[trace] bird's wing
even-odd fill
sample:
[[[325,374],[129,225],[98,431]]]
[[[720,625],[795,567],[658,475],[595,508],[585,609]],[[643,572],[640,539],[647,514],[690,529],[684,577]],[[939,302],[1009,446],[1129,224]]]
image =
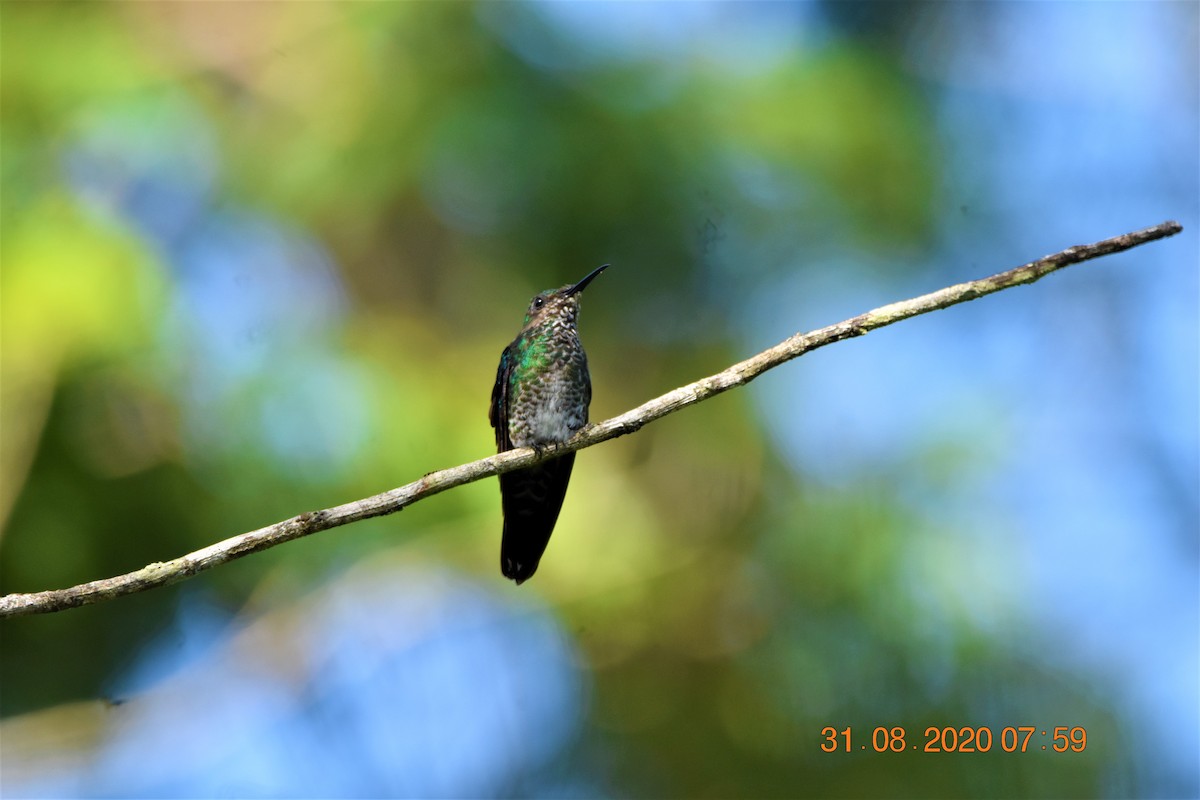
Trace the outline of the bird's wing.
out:
[[[511,345],[504,350],[501,356],[493,389],[489,411],[489,420],[491,425],[495,430],[495,436],[498,453],[512,449],[508,425],[510,384],[515,356]]]

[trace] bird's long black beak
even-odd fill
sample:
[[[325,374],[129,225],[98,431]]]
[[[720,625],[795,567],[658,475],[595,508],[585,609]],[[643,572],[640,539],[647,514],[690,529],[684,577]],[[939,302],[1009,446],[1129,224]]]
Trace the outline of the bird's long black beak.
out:
[[[607,268],[611,265],[605,264],[590,273],[584,278],[566,290],[565,294],[568,296],[576,294],[586,288],[588,284]]]

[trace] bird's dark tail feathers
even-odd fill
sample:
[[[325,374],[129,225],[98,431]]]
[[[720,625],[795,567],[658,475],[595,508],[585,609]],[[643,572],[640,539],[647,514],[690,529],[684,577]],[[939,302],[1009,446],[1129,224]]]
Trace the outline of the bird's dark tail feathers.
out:
[[[575,454],[570,453],[559,458],[500,475],[504,521],[501,549],[501,566],[504,576],[515,581],[519,585],[533,575],[546,548],[560,512],[572,471]]]

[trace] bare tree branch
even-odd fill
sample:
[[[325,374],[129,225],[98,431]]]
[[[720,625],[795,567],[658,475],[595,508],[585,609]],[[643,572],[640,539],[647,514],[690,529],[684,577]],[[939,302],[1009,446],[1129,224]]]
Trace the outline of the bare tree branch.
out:
[[[671,391],[621,415],[588,427],[564,444],[547,449],[541,456],[531,449],[517,449],[425,475],[422,479],[374,496],[298,516],[236,536],[166,562],[153,563],[135,571],[58,590],[0,596],[0,618],[52,612],[176,583],[210,568],[310,534],[400,510],[424,498],[470,482],[530,465],[543,458],[555,457],[633,432],[650,422],[748,382],[764,372],[822,346],[861,335],[896,322],[1036,280],[1063,267],[1128,249],[1182,232],[1181,224],[1170,221],[1087,245],[1076,246],[992,276],[952,286],[919,297],[887,305],[818,330],[795,335],[777,345],[713,375]]]

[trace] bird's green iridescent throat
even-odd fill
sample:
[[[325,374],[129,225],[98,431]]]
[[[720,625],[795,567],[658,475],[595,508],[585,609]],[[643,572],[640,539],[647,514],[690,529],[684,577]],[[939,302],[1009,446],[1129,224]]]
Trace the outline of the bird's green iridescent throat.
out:
[[[514,401],[521,395],[521,388],[536,380],[538,376],[544,374],[553,368],[555,361],[552,345],[552,336],[549,332],[541,333],[535,331],[521,337],[515,349],[515,360],[510,379]]]

